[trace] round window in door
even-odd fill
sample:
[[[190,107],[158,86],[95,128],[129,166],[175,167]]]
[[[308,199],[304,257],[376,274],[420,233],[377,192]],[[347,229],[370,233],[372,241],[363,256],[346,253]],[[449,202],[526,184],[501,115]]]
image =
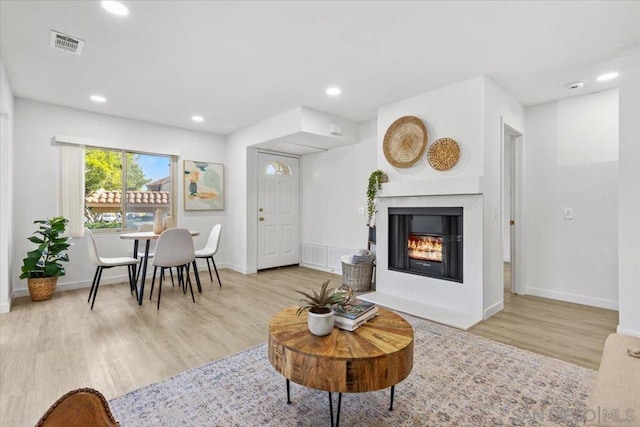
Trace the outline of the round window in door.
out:
[[[274,160],[267,166],[266,173],[268,175],[285,175],[289,176],[292,175],[291,168],[285,163],[279,160]]]

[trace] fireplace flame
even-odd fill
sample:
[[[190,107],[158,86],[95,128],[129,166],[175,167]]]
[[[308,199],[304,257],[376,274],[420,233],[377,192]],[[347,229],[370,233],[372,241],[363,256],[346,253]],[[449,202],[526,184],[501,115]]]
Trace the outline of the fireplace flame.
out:
[[[443,238],[440,236],[415,234],[409,233],[408,240],[408,256],[412,259],[429,261],[442,262],[442,246]]]

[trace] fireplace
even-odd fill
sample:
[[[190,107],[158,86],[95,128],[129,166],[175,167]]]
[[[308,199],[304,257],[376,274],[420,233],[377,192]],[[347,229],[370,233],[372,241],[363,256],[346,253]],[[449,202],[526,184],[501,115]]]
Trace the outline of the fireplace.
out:
[[[389,208],[389,270],[437,278],[461,283],[463,279],[463,207],[422,207],[420,208]]]

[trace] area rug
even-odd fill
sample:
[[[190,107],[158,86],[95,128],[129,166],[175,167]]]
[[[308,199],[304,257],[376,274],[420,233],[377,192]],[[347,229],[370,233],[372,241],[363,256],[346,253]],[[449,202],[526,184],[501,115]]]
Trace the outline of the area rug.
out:
[[[344,426],[558,426],[581,426],[589,391],[595,379],[595,372],[569,363],[521,350],[425,320],[404,316],[415,328],[414,366],[410,375],[396,387],[393,411],[388,411],[390,390],[343,395],[340,423]],[[124,426],[315,426],[330,425],[328,402],[328,393],[291,384],[291,404],[286,404],[285,379],[274,371],[267,358],[266,345],[262,345],[179,374],[171,378],[134,391],[109,402],[116,419]]]

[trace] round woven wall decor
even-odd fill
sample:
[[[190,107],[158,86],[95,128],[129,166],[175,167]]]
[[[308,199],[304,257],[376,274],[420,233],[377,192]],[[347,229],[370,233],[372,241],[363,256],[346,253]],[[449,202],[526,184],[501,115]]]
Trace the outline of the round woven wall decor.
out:
[[[417,162],[423,155],[427,145],[428,139],[428,134],[426,128],[421,120],[414,116],[403,116],[393,122],[386,132],[383,144],[383,149],[385,157],[390,164],[399,168],[408,168]]]
[[[454,139],[450,138],[441,138],[436,141],[429,147],[428,154],[428,163],[435,169],[441,171],[447,171],[454,167],[458,162],[460,155],[460,147]]]

